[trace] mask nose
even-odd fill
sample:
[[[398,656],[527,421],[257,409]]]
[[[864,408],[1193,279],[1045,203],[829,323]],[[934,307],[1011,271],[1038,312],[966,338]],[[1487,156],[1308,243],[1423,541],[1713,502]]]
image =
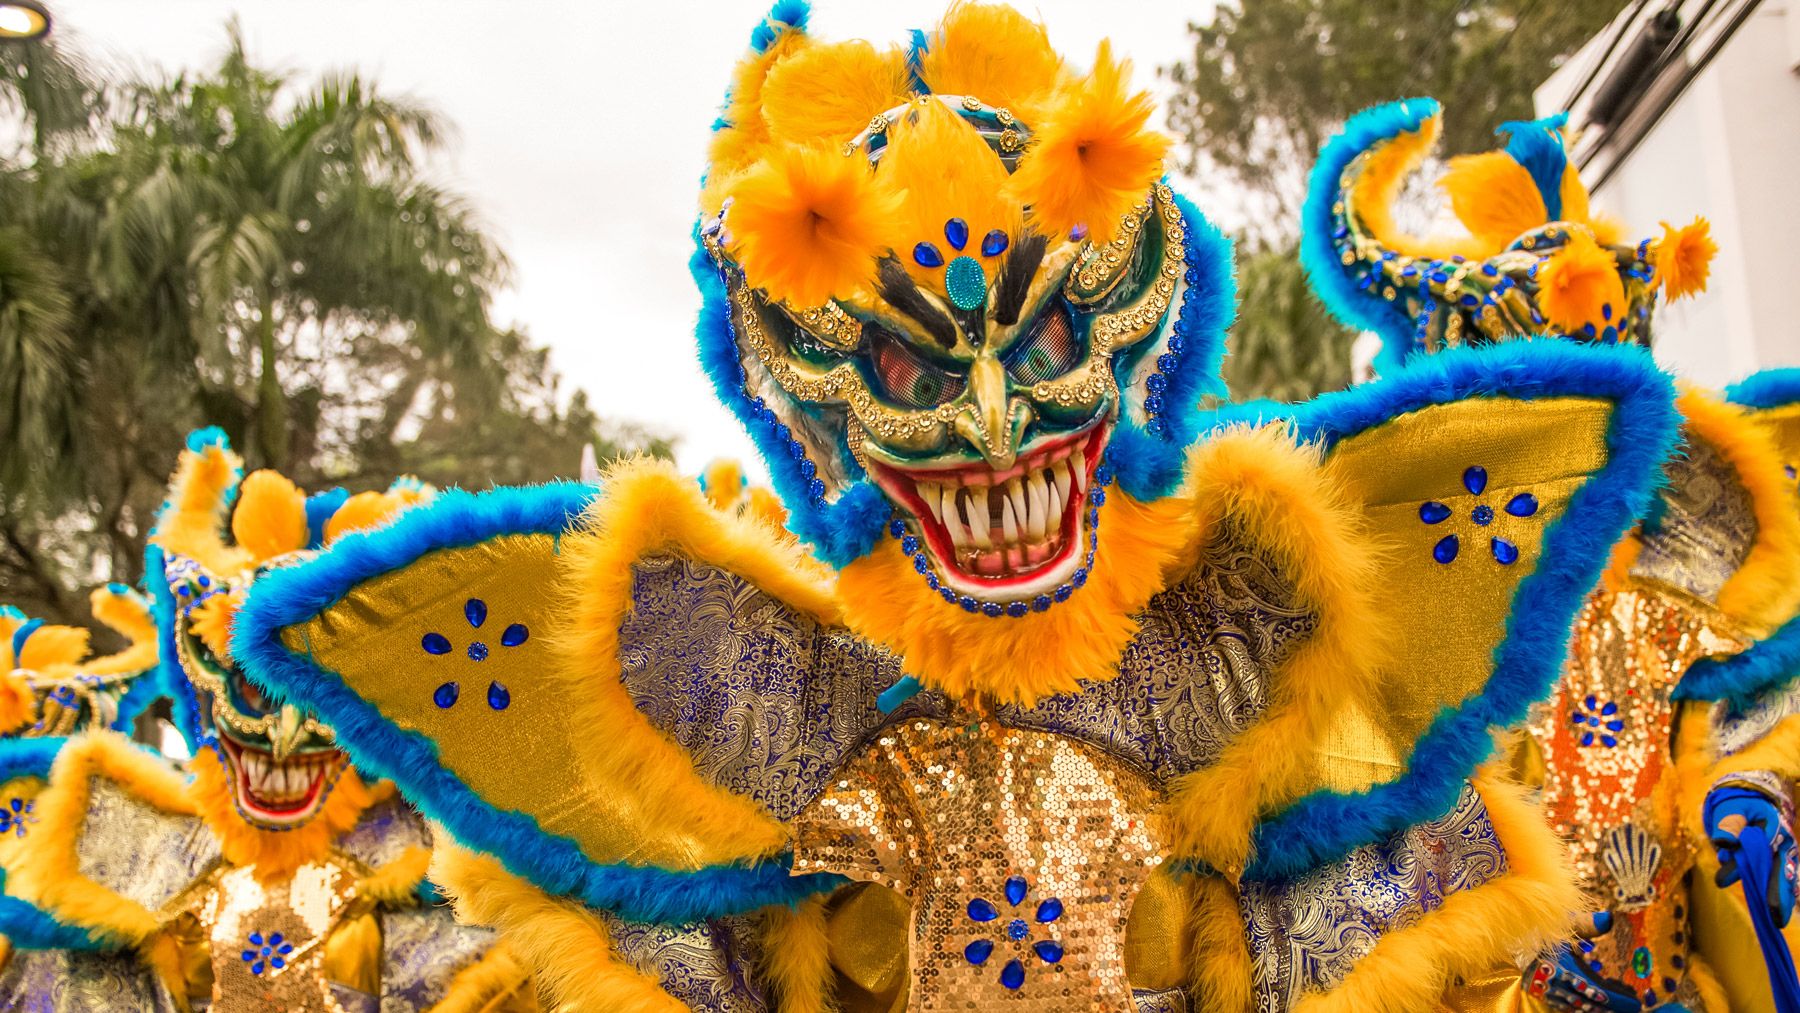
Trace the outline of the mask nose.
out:
[[[1014,403],[1009,396],[1009,384],[1004,365],[991,353],[983,352],[970,366],[969,385],[972,404],[954,420],[956,433],[981,454],[990,467],[997,470],[1009,467],[1015,462],[1020,440],[1033,415],[1029,405],[1022,401]]]
[[[291,754],[301,738],[304,718],[300,710],[292,705],[284,705],[277,713],[275,723],[268,733],[272,753],[276,761],[284,760]]]

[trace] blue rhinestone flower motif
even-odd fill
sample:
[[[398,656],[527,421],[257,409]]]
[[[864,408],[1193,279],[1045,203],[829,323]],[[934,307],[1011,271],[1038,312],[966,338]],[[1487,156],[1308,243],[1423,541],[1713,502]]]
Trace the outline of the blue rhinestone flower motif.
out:
[[[465,601],[464,615],[471,628],[479,632],[488,619],[488,607],[481,598],[470,598]],[[455,647],[447,636],[434,631],[423,635],[420,646],[428,654],[435,656],[449,655]],[[460,684],[453,679],[438,685],[433,694],[433,702],[441,709],[449,709],[457,703],[460,697]],[[502,648],[513,648],[525,644],[530,637],[526,624],[512,623],[501,632],[499,643]],[[505,710],[510,704],[510,691],[498,680],[489,682],[487,697],[488,705],[495,710]],[[484,662],[490,655],[488,644],[478,636],[470,641],[465,650],[466,656],[473,662]]]
[[[27,832],[27,824],[37,822],[34,812],[35,801],[14,797],[9,800],[5,806],[0,806],[0,836],[11,833],[18,837],[24,837]]]
[[[1032,939],[1037,933],[1032,925],[1050,926],[1062,916],[1065,905],[1054,896],[1038,903],[1029,923],[1019,910],[1030,894],[1030,884],[1024,876],[1011,876],[1004,883],[1004,897],[1009,907],[1006,918],[995,904],[980,896],[968,901],[967,914],[976,924],[997,926],[1000,930],[1001,940],[1013,953],[1000,970],[999,981],[1006,989],[1015,990],[1023,986],[1026,975],[1025,963],[1020,957],[1028,950],[1044,965],[1059,964],[1065,954],[1062,945],[1052,937]],[[998,946],[994,938],[982,936],[971,940],[964,949],[965,958],[972,967],[985,967]]]
[[[987,298],[988,280],[983,264],[973,256],[961,253],[970,241],[969,223],[959,217],[952,217],[944,223],[944,237],[950,248],[959,254],[947,262],[943,252],[934,242],[921,242],[915,245],[912,254],[915,264],[928,269],[945,267],[945,288],[950,300],[959,310],[970,311],[980,308]],[[1009,246],[1009,238],[1006,232],[995,228],[983,237],[979,248],[981,256],[990,259],[999,256]]]
[[[1502,508],[1509,515],[1519,518],[1534,517],[1540,508],[1537,498],[1531,492],[1521,492],[1510,498]],[[1433,558],[1440,564],[1449,565],[1458,558],[1461,546],[1458,534],[1451,532],[1438,539],[1432,549]],[[1502,565],[1511,565],[1518,560],[1520,553],[1518,545],[1508,539],[1495,535],[1489,537],[1489,547],[1494,560]],[[1424,524],[1434,526],[1449,520],[1455,514],[1451,507],[1438,501],[1426,501],[1419,507],[1419,517]],[[1463,473],[1462,484],[1470,495],[1480,497],[1485,493],[1488,485],[1488,474],[1484,466],[1469,466]],[[1484,528],[1492,524],[1497,517],[1494,507],[1486,502],[1478,502],[1470,511],[1469,519],[1475,526]]]
[[[1624,728],[1617,703],[1610,700],[1602,700],[1593,694],[1588,694],[1579,706],[1570,711],[1570,721],[1579,735],[1580,744],[1585,747],[1598,744],[1608,749],[1617,746],[1617,736]]]
[[[240,953],[242,961],[249,964],[252,975],[263,975],[267,969],[281,970],[286,966],[287,958],[294,950],[292,944],[285,942],[282,934],[278,932],[267,934],[254,931],[247,936],[248,947]]]

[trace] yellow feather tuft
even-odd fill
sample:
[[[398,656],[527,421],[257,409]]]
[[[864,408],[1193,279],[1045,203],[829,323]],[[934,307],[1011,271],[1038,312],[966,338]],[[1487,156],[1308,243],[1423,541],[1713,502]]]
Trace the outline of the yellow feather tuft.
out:
[[[1588,232],[1573,228],[1568,242],[1541,266],[1539,281],[1539,305],[1549,323],[1567,334],[1579,334],[1590,324],[1597,329],[1607,326],[1606,310],[1609,306],[1615,321],[1625,307],[1625,294],[1614,257],[1598,245]]]
[[[904,123],[890,130],[890,144],[876,175],[876,186],[889,195],[897,209],[884,220],[884,247],[897,251],[910,251],[918,242],[933,242],[949,260],[960,254],[974,256],[985,265],[989,277],[996,276],[998,258],[982,255],[980,239],[995,228],[1016,238],[1024,215],[1020,204],[1006,195],[1007,174],[1003,163],[972,126],[940,102],[915,107]],[[910,255],[899,258],[922,286],[944,293],[945,269],[921,267]],[[958,216],[966,222],[972,241],[963,252],[948,247],[944,234],[945,221]]]
[[[346,767],[319,812],[303,826],[283,831],[262,830],[246,822],[238,809],[224,764],[214,749],[199,749],[191,764],[192,781],[189,796],[198,814],[220,842],[222,854],[233,865],[252,867],[257,880],[267,882],[288,877],[301,865],[324,858],[337,838],[352,828],[375,797],[352,768]]]
[[[356,889],[359,896],[386,907],[413,906],[419,902],[417,889],[426,876],[431,856],[429,847],[412,846],[358,882]]]
[[[1008,184],[1009,191],[1028,207],[1039,230],[1055,237],[1084,225],[1095,244],[1108,242],[1116,232],[1120,218],[1142,202],[1160,175],[1169,138],[1147,126],[1155,104],[1147,92],[1129,92],[1129,62],[1113,60],[1109,42],[1101,42],[1093,71],[1084,79],[1065,90],[1034,126],[1031,142]]]
[[[16,662],[16,667],[34,672],[44,672],[52,668],[76,666],[87,656],[91,634],[86,628],[58,625],[43,625],[32,631],[21,646]]]
[[[29,682],[21,671],[0,671],[0,735],[11,733],[35,719],[36,701]]]
[[[1046,29],[1010,7],[996,4],[959,3],[949,9],[920,60],[920,75],[934,94],[972,96],[991,106],[1009,109],[1035,129],[1046,105],[1066,77],[1062,61],[1051,46]]]
[[[894,46],[880,51],[868,42],[860,41],[812,45],[771,67],[762,89],[762,114],[772,138],[777,142],[843,144],[865,129],[875,115],[909,101],[909,82],[905,53]]]
[[[291,481],[275,471],[264,469],[248,475],[240,485],[238,502],[231,518],[231,529],[238,545],[249,552],[257,563],[306,548],[308,533],[304,493]]]
[[[740,514],[761,524],[786,540],[792,537],[786,529],[788,513],[780,497],[771,490],[760,485],[748,488],[745,502],[740,509]]]
[[[1403,255],[1444,259],[1459,255],[1469,259],[1482,259],[1496,251],[1487,250],[1471,237],[1416,237],[1401,230],[1393,218],[1393,206],[1408,175],[1435,147],[1441,128],[1441,116],[1432,116],[1422,122],[1417,130],[1402,133],[1374,147],[1356,163],[1360,167],[1348,181],[1346,205],[1367,231],[1385,247]]]
[[[1236,891],[1232,885],[1219,877],[1205,876],[1194,879],[1195,908],[1191,922],[1193,936],[1189,951],[1191,987],[1202,1008],[1220,1013],[1248,1013],[1255,1009],[1254,974]]]
[[[241,459],[231,451],[217,444],[205,446],[201,451],[184,450],[172,479],[166,506],[159,514],[150,541],[168,552],[189,557],[214,574],[233,574],[244,568],[248,561],[243,550],[225,543],[222,533],[229,508],[228,494],[235,486],[242,467]]]
[[[834,979],[825,912],[826,897],[812,897],[792,907],[772,906],[761,912],[764,944],[760,966],[764,977],[779,998],[779,1008],[785,1013],[827,1013],[838,1008],[832,997]]]
[[[741,173],[763,157],[771,142],[768,126],[762,112],[763,88],[768,74],[779,62],[808,48],[812,41],[803,31],[784,26],[763,53],[750,53],[734,68],[729,96],[723,116],[728,125],[715,131],[709,150],[709,194],[721,196],[710,183]],[[711,212],[718,209],[709,199],[706,204]]]
[[[430,1013],[521,1013],[540,1010],[532,988],[529,970],[504,941],[495,944],[477,961],[459,971],[451,981],[442,998],[430,1008]]]
[[[391,493],[368,491],[351,496],[327,521],[325,529],[326,542],[330,542],[349,534],[378,527],[385,523],[404,509],[406,505],[401,498]]]
[[[825,147],[784,145],[772,152],[767,160],[733,183],[727,224],[733,255],[751,286],[764,290],[770,299],[796,306],[818,306],[835,296],[848,296],[865,286],[874,273],[874,261],[883,253],[882,230],[894,212],[894,201],[873,185],[867,161]]]
[[[209,650],[220,659],[230,660],[229,641],[235,616],[241,603],[241,590],[228,593],[215,594],[193,608],[190,613],[189,628],[192,633],[200,638]]]
[[[701,473],[701,483],[707,502],[716,509],[725,509],[737,503],[744,493],[746,481],[741,465],[735,459],[719,458],[708,463]]]
[[[1528,172],[1503,150],[1453,157],[1440,181],[1458,219],[1490,255],[1500,252],[1521,234],[1547,224],[1548,212],[1542,196]]]
[[[146,599],[140,594],[129,589],[118,591],[103,586],[93,590],[89,595],[90,610],[98,621],[132,641],[152,639],[156,636],[155,622]]]
[[[1676,300],[1704,291],[1708,281],[1711,261],[1718,251],[1718,245],[1711,239],[1709,221],[1703,217],[1696,217],[1691,224],[1678,229],[1663,221],[1664,236],[1655,243],[1652,254],[1658,280],[1668,300]]]

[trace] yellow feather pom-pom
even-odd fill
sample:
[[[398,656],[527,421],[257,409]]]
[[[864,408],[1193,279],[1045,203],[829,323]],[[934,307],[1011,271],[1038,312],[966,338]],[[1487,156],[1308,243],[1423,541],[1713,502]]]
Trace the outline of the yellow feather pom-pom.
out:
[[[909,82],[904,53],[897,48],[879,50],[864,40],[823,45],[815,44],[776,64],[768,73],[762,92],[762,113],[773,139],[796,143],[822,142],[841,145],[865,129],[875,115],[905,103],[909,96]]]
[[[915,108],[904,123],[896,124],[876,176],[876,186],[892,196],[897,208],[883,222],[884,247],[908,252],[921,240],[936,243],[947,260],[961,254],[975,257],[986,264],[991,278],[997,273],[993,258],[982,253],[980,239],[993,229],[1017,238],[1023,216],[1021,205],[1006,190],[1008,178],[1005,166],[972,125],[942,103],[934,102]],[[920,266],[910,255],[900,259],[921,285],[943,293],[945,270]],[[963,218],[974,241],[963,252],[947,247],[943,227],[950,218]]]
[[[406,504],[390,493],[370,491],[351,496],[327,521],[325,529],[326,542],[330,542],[351,533],[378,527],[405,508]]]
[[[19,668],[42,673],[54,668],[76,666],[87,656],[91,634],[86,628],[58,625],[43,625],[32,631],[21,646],[15,664]]]
[[[724,509],[736,503],[742,494],[747,481],[738,461],[728,458],[719,458],[709,463],[701,472],[701,484],[707,500],[716,509]]]
[[[741,515],[760,522],[783,536],[787,535],[785,528],[788,516],[785,506],[778,495],[771,490],[761,486],[752,486],[747,491],[746,501],[740,509]]]
[[[920,59],[920,75],[934,94],[972,96],[989,105],[1009,109],[1031,127],[1065,77],[1062,61],[1051,46],[1044,27],[1005,5],[970,3],[953,6],[945,15],[938,30]]]
[[[1522,234],[1546,224],[1548,212],[1542,196],[1528,172],[1506,153],[1495,151],[1452,158],[1440,182],[1459,221],[1481,244],[1485,255],[1495,255]]]
[[[259,563],[306,547],[308,535],[304,493],[290,480],[276,472],[264,469],[251,474],[241,483],[238,502],[231,519],[231,529],[238,545],[251,553]]]
[[[770,141],[768,127],[762,111],[763,87],[771,70],[782,61],[809,47],[810,39],[804,32],[790,27],[782,27],[777,36],[764,51],[747,56],[734,68],[724,117],[729,125],[715,131],[709,151],[710,175],[721,176],[739,172],[764,156]]]
[[[223,660],[230,660],[229,642],[233,622],[240,603],[240,596],[236,592],[228,594],[218,594],[211,596],[192,609],[189,615],[189,628],[215,656]]]
[[[134,642],[151,640],[155,635],[156,629],[147,598],[128,588],[115,591],[110,585],[93,589],[89,596],[90,610],[97,620]]]
[[[1615,258],[1583,230],[1571,230],[1570,240],[1544,263],[1539,272],[1539,307],[1550,324],[1567,334],[1579,334],[1590,323],[1597,329],[1607,325],[1607,307],[1615,320],[1623,310],[1625,297]]]
[[[1675,300],[1704,291],[1708,282],[1711,262],[1719,248],[1710,235],[1710,223],[1703,217],[1696,217],[1694,221],[1678,229],[1663,221],[1664,236],[1655,243],[1652,255],[1658,281],[1668,299]]]
[[[10,734],[35,718],[35,698],[28,680],[20,671],[0,672],[0,734]]]
[[[1054,236],[1084,225],[1096,244],[1111,240],[1121,217],[1142,201],[1161,174],[1169,138],[1147,127],[1154,103],[1146,92],[1129,93],[1129,63],[1112,59],[1109,42],[1101,42],[1092,74],[1060,95],[1032,136],[1031,144],[1008,183],[1009,191],[1027,205],[1040,230]]]
[[[874,273],[874,262],[884,250],[880,230],[893,210],[893,202],[873,186],[867,161],[821,146],[788,146],[776,150],[765,162],[745,174],[732,189],[727,224],[732,253],[750,285],[764,290],[770,298],[797,306],[819,306],[834,296],[847,296],[865,285]]]

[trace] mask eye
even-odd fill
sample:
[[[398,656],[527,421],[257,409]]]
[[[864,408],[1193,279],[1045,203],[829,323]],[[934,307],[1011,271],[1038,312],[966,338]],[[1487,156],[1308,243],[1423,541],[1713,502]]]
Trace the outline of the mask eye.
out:
[[[889,400],[900,405],[918,409],[929,409],[945,403],[961,394],[966,385],[966,378],[928,363],[905,347],[901,341],[889,334],[877,331],[873,336],[871,358],[876,376]]]
[[[231,669],[226,677],[232,694],[239,709],[250,715],[259,716],[269,713],[273,708],[263,693],[252,683],[236,671]]]
[[[1059,302],[1041,315],[1028,335],[1008,350],[1004,357],[1006,368],[1016,382],[1027,385],[1057,378],[1065,374],[1080,361],[1081,349],[1075,335],[1066,309]]]

